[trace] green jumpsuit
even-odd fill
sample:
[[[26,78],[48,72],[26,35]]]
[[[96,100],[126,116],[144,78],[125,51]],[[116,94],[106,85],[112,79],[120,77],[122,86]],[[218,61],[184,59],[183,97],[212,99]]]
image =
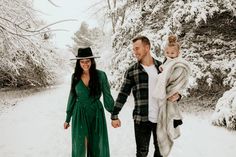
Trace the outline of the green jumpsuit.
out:
[[[72,116],[72,157],[110,157],[108,137],[107,130],[106,122],[103,105],[100,100],[101,94],[95,97],[89,97],[89,88],[84,84],[82,80],[80,80],[75,87],[76,95],[71,92],[68,100],[66,114],[67,112],[66,121],[68,124]],[[99,81],[101,86],[101,90],[103,95],[103,100],[104,106],[108,112],[112,112],[114,104],[114,101],[111,95],[110,88],[105,72],[98,70]]]

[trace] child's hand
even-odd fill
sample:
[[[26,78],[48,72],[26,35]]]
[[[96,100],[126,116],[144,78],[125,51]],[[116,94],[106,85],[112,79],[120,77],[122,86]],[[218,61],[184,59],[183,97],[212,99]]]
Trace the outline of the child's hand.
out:
[[[168,98],[168,101],[174,102],[178,100],[180,98],[180,94],[178,92],[174,94]]]
[[[159,69],[161,73],[163,70],[163,69],[160,65]]]

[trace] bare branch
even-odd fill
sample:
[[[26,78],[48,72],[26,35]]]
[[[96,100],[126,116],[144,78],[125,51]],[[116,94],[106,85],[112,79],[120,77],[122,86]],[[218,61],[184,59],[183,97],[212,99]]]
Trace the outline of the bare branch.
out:
[[[23,36],[25,37],[30,36],[35,36],[41,34],[50,32],[54,32],[63,31],[67,32],[70,30],[62,29],[55,29],[44,31],[39,32],[32,34],[21,34],[9,31],[10,30],[5,29],[4,30],[13,35],[16,35],[22,37],[20,36],[24,37]],[[1,28],[3,27],[1,26],[0,26]]]
[[[45,26],[46,27],[43,27],[40,29],[35,32],[40,31],[53,25],[60,23],[71,21],[79,21],[76,19],[68,19],[64,20],[61,20],[50,24]]]
[[[0,18],[1,19],[2,19],[9,22],[10,23],[19,28],[22,30],[26,31],[24,32],[29,32],[34,33],[35,32],[39,32],[47,28],[48,28],[53,25],[64,22],[73,21],[79,21],[75,19],[70,19],[62,20],[52,23],[41,28],[37,30],[30,30],[22,28],[22,27],[15,23],[5,18],[1,17]],[[0,27],[5,28],[3,26]]]
[[[95,3],[85,10],[88,10],[93,8],[99,5],[104,1],[102,0],[100,1],[96,3]]]
[[[61,7],[59,5],[55,4],[52,0],[48,0],[48,2],[52,4],[52,5],[56,7]]]

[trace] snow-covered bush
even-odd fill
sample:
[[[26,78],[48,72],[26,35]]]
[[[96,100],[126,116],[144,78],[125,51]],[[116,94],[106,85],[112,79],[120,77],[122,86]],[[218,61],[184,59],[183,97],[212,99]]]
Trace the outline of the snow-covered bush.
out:
[[[224,94],[218,101],[216,105],[215,111],[214,112],[212,116],[212,123],[213,125],[222,126],[227,127],[225,128],[236,130],[236,87],[233,87],[233,88],[226,92]]]
[[[63,66],[63,61],[51,41],[52,35],[51,30],[39,19],[38,19],[35,11],[33,8],[33,2],[28,0],[2,0],[0,3],[0,47],[0,88],[5,87],[35,86],[44,86],[54,84],[58,75],[61,70]]]

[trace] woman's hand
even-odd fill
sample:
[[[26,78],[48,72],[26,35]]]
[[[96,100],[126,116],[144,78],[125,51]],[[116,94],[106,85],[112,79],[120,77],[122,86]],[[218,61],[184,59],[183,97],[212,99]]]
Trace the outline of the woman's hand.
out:
[[[64,129],[68,129],[70,127],[69,123],[65,122],[64,123]]]

